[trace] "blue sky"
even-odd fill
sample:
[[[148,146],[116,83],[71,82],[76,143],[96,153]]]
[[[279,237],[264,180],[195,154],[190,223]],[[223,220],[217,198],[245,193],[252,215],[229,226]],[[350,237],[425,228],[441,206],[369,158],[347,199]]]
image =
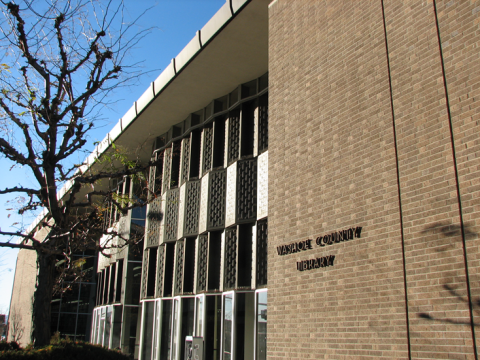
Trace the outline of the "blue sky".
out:
[[[216,13],[225,2],[225,0],[125,0],[126,8],[125,20],[135,18],[146,9],[150,8],[137,25],[139,31],[146,28],[154,27],[151,33],[138,43],[130,53],[127,61],[131,63],[143,61],[141,70],[147,72],[152,71],[147,75],[139,78],[130,86],[119,89],[111,95],[116,102],[114,108],[105,108],[102,114],[107,120],[89,134],[88,151],[94,149],[94,142],[103,140],[106,134],[118,121],[132,105],[143,93],[150,84],[195,35],[196,31],[202,28],[205,23]],[[0,247],[0,309],[0,314],[9,308],[17,251]],[[10,168],[11,164],[0,158],[0,168],[3,169],[0,179],[0,188],[28,183],[29,179],[27,174],[20,168]],[[2,194],[0,198],[0,228],[4,231],[15,231],[11,226],[15,221],[26,226],[34,219],[30,216],[22,219],[13,215],[8,219],[8,213],[5,209],[12,205],[6,202],[12,198]],[[83,153],[78,158],[85,158]]]

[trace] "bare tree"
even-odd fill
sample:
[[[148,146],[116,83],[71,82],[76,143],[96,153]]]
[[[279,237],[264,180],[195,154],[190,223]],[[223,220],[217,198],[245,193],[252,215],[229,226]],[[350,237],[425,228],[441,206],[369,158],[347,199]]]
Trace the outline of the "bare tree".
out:
[[[19,4],[2,2],[3,19],[1,23],[0,62],[0,153],[15,166],[20,166],[28,170],[35,181],[35,186],[22,184],[0,190],[0,194],[15,194],[24,199],[18,209],[19,215],[46,209],[47,214],[38,226],[44,229],[41,238],[35,237],[35,231],[0,231],[6,239],[0,245],[37,251],[37,277],[33,305],[33,339],[35,347],[48,344],[50,337],[50,305],[55,279],[55,264],[61,256],[68,265],[71,253],[87,248],[105,251],[105,247],[97,240],[103,235],[117,236],[114,230],[105,230],[103,215],[105,201],[113,203],[118,212],[124,213],[133,207],[144,205],[145,197],[123,198],[112,189],[104,186],[110,180],[130,176],[145,182],[144,172],[156,162],[143,163],[128,158],[122,150],[113,146],[107,161],[97,165],[96,171],[75,164],[71,157],[86,146],[86,134],[97,124],[98,105],[106,104],[110,90],[137,75],[125,62],[125,53],[145,35],[146,30],[129,34],[133,28],[122,21],[123,4],[114,1],[76,0],[64,0],[38,1],[24,0]],[[66,183],[70,184],[67,194],[60,199],[57,191]],[[21,242],[14,241],[16,237],[22,238]]]

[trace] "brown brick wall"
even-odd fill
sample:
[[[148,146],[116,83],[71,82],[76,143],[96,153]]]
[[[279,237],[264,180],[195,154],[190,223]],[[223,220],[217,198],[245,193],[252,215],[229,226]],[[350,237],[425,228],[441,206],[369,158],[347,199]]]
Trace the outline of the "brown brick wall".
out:
[[[471,328],[448,322],[447,318],[469,323],[469,307],[451,292],[453,291],[466,296],[466,283],[462,236],[453,230],[460,227],[459,211],[452,151],[451,135],[445,99],[441,62],[433,2],[411,2],[385,1],[385,11],[392,81],[392,88],[399,163],[401,198],[405,239],[405,250],[412,358],[429,358],[442,359],[465,358],[473,352]]]
[[[408,358],[410,349],[411,358],[460,359],[473,358],[473,348],[462,236],[452,143],[433,2],[385,1],[386,39],[384,30],[382,2],[279,0],[270,6],[269,41],[270,116],[269,173],[269,304],[268,359],[341,359],[376,358],[391,359]],[[465,224],[473,235],[467,235],[467,254],[473,300],[479,298],[478,209],[478,102],[473,98],[478,87],[478,47],[478,4],[437,3],[448,87]],[[354,226],[363,226],[361,238],[284,256],[277,255],[277,246],[326,234]],[[296,261],[335,254],[335,266],[300,272],[296,268]],[[391,85],[390,92],[386,44],[389,50]],[[396,150],[398,154],[398,182]]]
[[[381,3],[289,1],[280,1],[270,7],[270,64],[269,223],[269,308],[268,353],[271,359],[371,358],[376,356],[386,359],[405,357],[407,350],[402,252],[400,232],[394,145],[382,17]],[[286,256],[277,256],[275,246],[326,234],[354,226],[363,226],[362,238]],[[327,255],[336,255],[334,266],[302,272],[296,271],[296,261]]]
[[[473,314],[475,323],[480,324],[480,308],[480,256],[479,245],[480,223],[479,208],[480,190],[480,143],[479,139],[480,103],[480,50],[479,26],[480,20],[480,1],[465,1],[453,3],[446,1],[436,1],[437,6],[440,34],[442,45],[448,95],[455,145],[455,151],[461,197],[463,219],[465,228],[468,270],[473,304]],[[476,327],[476,342],[478,348],[480,337],[479,328]]]

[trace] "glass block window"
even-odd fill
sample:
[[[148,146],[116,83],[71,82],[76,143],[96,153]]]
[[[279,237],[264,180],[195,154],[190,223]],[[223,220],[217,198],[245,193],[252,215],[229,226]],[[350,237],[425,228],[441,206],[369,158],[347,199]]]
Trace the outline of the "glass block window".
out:
[[[266,94],[259,97],[258,116],[258,148],[260,153],[268,149],[268,95]]]
[[[182,240],[176,242],[176,250],[175,273],[175,295],[179,295],[183,293],[183,285],[184,263],[184,241]]]
[[[267,286],[267,269],[268,247],[268,224],[267,219],[257,222],[257,233],[256,266],[256,283],[257,287]]]
[[[209,199],[208,209],[207,224],[207,229],[211,230],[223,228],[225,224],[226,204],[226,170],[217,171],[211,172],[209,180],[209,186],[210,190]]]
[[[213,141],[213,127],[212,125],[203,129],[203,138],[202,161],[202,173],[204,174],[210,170],[211,170],[212,166]]]
[[[205,291],[207,287],[207,276],[208,254],[208,235],[200,235],[198,241],[199,247],[198,251],[198,255],[197,286],[197,292]]]
[[[229,113],[228,126],[228,143],[227,160],[229,164],[235,161],[239,158],[240,144],[240,108],[234,110]]]
[[[236,288],[237,282],[237,229],[235,228],[225,229],[225,240],[224,263],[224,290],[232,289]]]

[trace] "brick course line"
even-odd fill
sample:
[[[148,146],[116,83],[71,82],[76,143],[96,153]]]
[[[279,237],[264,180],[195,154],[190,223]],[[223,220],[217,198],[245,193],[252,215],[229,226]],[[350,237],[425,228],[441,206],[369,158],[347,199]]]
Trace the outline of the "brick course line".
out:
[[[409,316],[408,301],[407,284],[405,252],[404,231],[403,217],[401,195],[399,164],[397,144],[397,137],[395,123],[395,116],[393,100],[392,85],[390,64],[388,44],[386,23],[385,16],[384,1],[381,0],[382,10],[382,17],[384,30],[385,40],[386,57],[388,70],[388,76],[392,121],[392,125],[394,141],[396,167],[397,185],[398,192],[399,212],[400,228],[401,232],[402,250],[403,271],[404,283],[405,305],[406,326],[407,334],[408,355],[408,359],[411,360],[411,351],[410,328]]]
[[[441,38],[437,9],[436,0],[434,0],[433,3],[435,19],[439,49],[443,81],[446,103],[446,107],[448,119],[452,152],[452,156],[454,164],[454,171],[458,205],[463,249],[464,262],[469,309],[470,321],[475,359],[478,360],[478,355],[477,351],[476,338],[473,314],[473,307],[471,299],[471,289],[470,285],[466,245],[466,241],[463,217],[462,205],[459,180],[454,136],[453,131],[453,127],[450,107],[450,103],[447,83]]]

